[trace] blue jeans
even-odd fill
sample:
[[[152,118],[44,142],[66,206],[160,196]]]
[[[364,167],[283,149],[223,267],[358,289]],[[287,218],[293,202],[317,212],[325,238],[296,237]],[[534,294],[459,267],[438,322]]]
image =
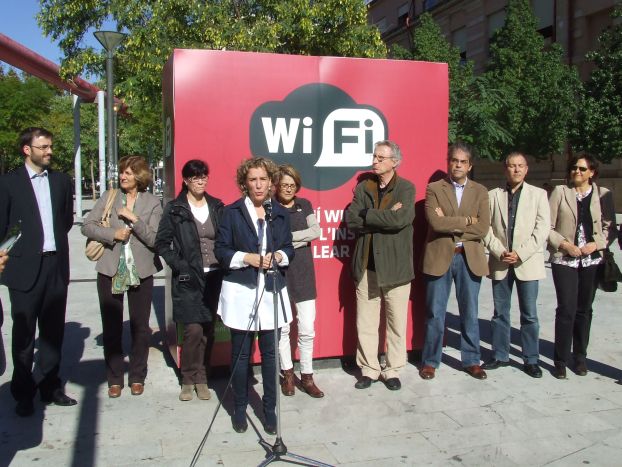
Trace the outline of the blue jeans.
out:
[[[261,368],[264,394],[262,398],[264,414],[270,424],[275,418],[276,396],[276,375],[275,354],[276,348],[273,329],[247,333],[243,331],[230,328],[231,335],[232,363],[234,366],[239,356],[239,360],[233,374],[232,385],[234,400],[234,417],[239,422],[244,420],[248,403],[248,371],[252,343],[257,333],[261,359]]]
[[[498,360],[506,362],[509,358],[511,327],[510,314],[512,289],[515,282],[517,290],[520,314],[520,326],[522,354],[524,363],[529,364],[537,364],[539,356],[539,325],[536,302],[539,284],[538,280],[522,281],[516,278],[514,268],[510,267],[505,278],[492,281],[492,285],[494,308],[494,313],[491,323],[493,357]]]
[[[427,318],[426,323],[426,336],[422,356],[423,364],[436,368],[440,367],[445,321],[445,317],[452,281],[455,283],[456,293],[461,324],[461,359],[463,367],[467,367],[480,364],[480,353],[478,315],[478,296],[481,283],[481,277],[474,275],[468,268],[465,258],[462,254],[455,254],[447,272],[441,276],[427,276],[426,299]]]

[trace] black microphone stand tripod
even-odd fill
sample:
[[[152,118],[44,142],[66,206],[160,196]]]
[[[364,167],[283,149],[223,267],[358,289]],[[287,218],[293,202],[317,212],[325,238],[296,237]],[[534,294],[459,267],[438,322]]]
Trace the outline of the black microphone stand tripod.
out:
[[[283,316],[286,317],[286,313],[281,288],[279,283],[282,279],[280,275],[275,257],[274,243],[272,235],[267,235],[268,229],[272,222],[272,204],[269,199],[264,203],[265,219],[267,224],[266,229],[268,251],[272,251],[272,257],[270,269],[266,273],[272,277],[273,281],[272,289],[274,313],[275,377],[277,429],[277,433],[275,443],[271,446],[265,440],[261,439],[260,442],[266,449],[270,450],[270,454],[259,466],[266,466],[275,461],[284,461],[301,465],[324,467],[331,467],[331,465],[295,454],[289,451],[283,441],[282,436],[280,402],[280,367],[279,348],[278,305],[280,300],[282,308]],[[272,228],[270,228],[270,233],[272,233]]]

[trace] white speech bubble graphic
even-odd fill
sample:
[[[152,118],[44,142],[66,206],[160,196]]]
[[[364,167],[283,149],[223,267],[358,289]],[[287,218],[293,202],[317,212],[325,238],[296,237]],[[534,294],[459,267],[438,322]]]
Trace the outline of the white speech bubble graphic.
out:
[[[341,108],[335,110],[328,115],[323,126],[323,145],[322,152],[314,167],[367,167],[372,164],[373,152],[373,143],[385,139],[386,130],[382,119],[377,113],[369,109],[361,108]],[[336,136],[336,126],[338,131]]]

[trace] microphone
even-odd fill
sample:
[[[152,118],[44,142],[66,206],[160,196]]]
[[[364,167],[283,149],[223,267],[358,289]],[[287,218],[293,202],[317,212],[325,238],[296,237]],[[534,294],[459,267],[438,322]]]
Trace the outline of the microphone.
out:
[[[271,221],[272,209],[272,202],[270,198],[267,198],[263,203],[263,207],[265,211],[265,216],[267,221]]]

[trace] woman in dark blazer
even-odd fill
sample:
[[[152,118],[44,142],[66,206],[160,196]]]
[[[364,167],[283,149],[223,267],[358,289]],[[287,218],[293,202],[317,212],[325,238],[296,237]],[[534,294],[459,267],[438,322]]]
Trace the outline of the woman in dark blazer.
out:
[[[210,195],[206,192],[209,170],[207,164],[200,160],[190,160],[182,168],[183,185],[179,196],[165,207],[156,238],[155,245],[156,249],[172,270],[171,292],[173,307],[173,318],[177,324],[183,326],[183,337],[180,367],[182,388],[179,397],[182,402],[192,400],[194,390],[199,399],[206,400],[211,398],[207,383],[207,376],[214,339],[214,328],[218,301],[222,280],[222,273],[214,253],[214,243],[224,205],[221,200]]]
[[[155,237],[162,213],[160,199],[145,191],[151,182],[151,171],[144,158],[137,156],[126,156],[119,161],[120,190],[116,192],[110,219],[110,228],[99,225],[110,191],[105,192],[88,215],[82,228],[83,235],[102,242],[105,247],[103,255],[97,262],[97,285],[102,321],[104,350],[110,398],[120,397],[124,383],[124,367],[122,343],[124,292],[128,295],[130,326],[132,342],[129,358],[129,383],[132,395],[140,395],[144,392],[151,329],[149,325],[153,285],[153,275],[162,269],[159,257],[154,250]]]
[[[224,276],[218,309],[218,313],[231,332],[234,405],[232,424],[235,432],[243,432],[247,430],[246,411],[248,400],[248,365],[252,342],[257,332],[262,361],[264,428],[268,434],[276,434],[276,375],[275,354],[278,343],[274,338],[275,325],[278,329],[291,321],[291,307],[285,284],[284,269],[294,256],[289,216],[285,209],[276,202],[271,203],[271,222],[267,222],[266,202],[270,202],[272,190],[271,184],[277,168],[272,161],[262,158],[253,158],[243,162],[237,170],[237,182],[243,194],[242,198],[225,208],[216,241],[215,253],[224,271]],[[283,302],[279,301],[279,313],[275,324],[272,291],[276,289],[281,292]],[[271,267],[273,257],[279,268],[276,277],[264,272]],[[282,302],[286,310],[280,308]]]
[[[586,360],[592,316],[592,304],[596,293],[598,265],[602,262],[602,251],[610,245],[616,237],[615,214],[612,195],[608,189],[595,185],[594,180],[598,173],[598,162],[590,155],[577,155],[569,161],[567,171],[569,185],[555,187],[549,199],[551,218],[551,231],[548,237],[551,267],[558,303],[555,316],[554,376],[559,379],[566,379],[566,368],[569,363],[572,349],[575,373],[581,377],[587,374]]]

